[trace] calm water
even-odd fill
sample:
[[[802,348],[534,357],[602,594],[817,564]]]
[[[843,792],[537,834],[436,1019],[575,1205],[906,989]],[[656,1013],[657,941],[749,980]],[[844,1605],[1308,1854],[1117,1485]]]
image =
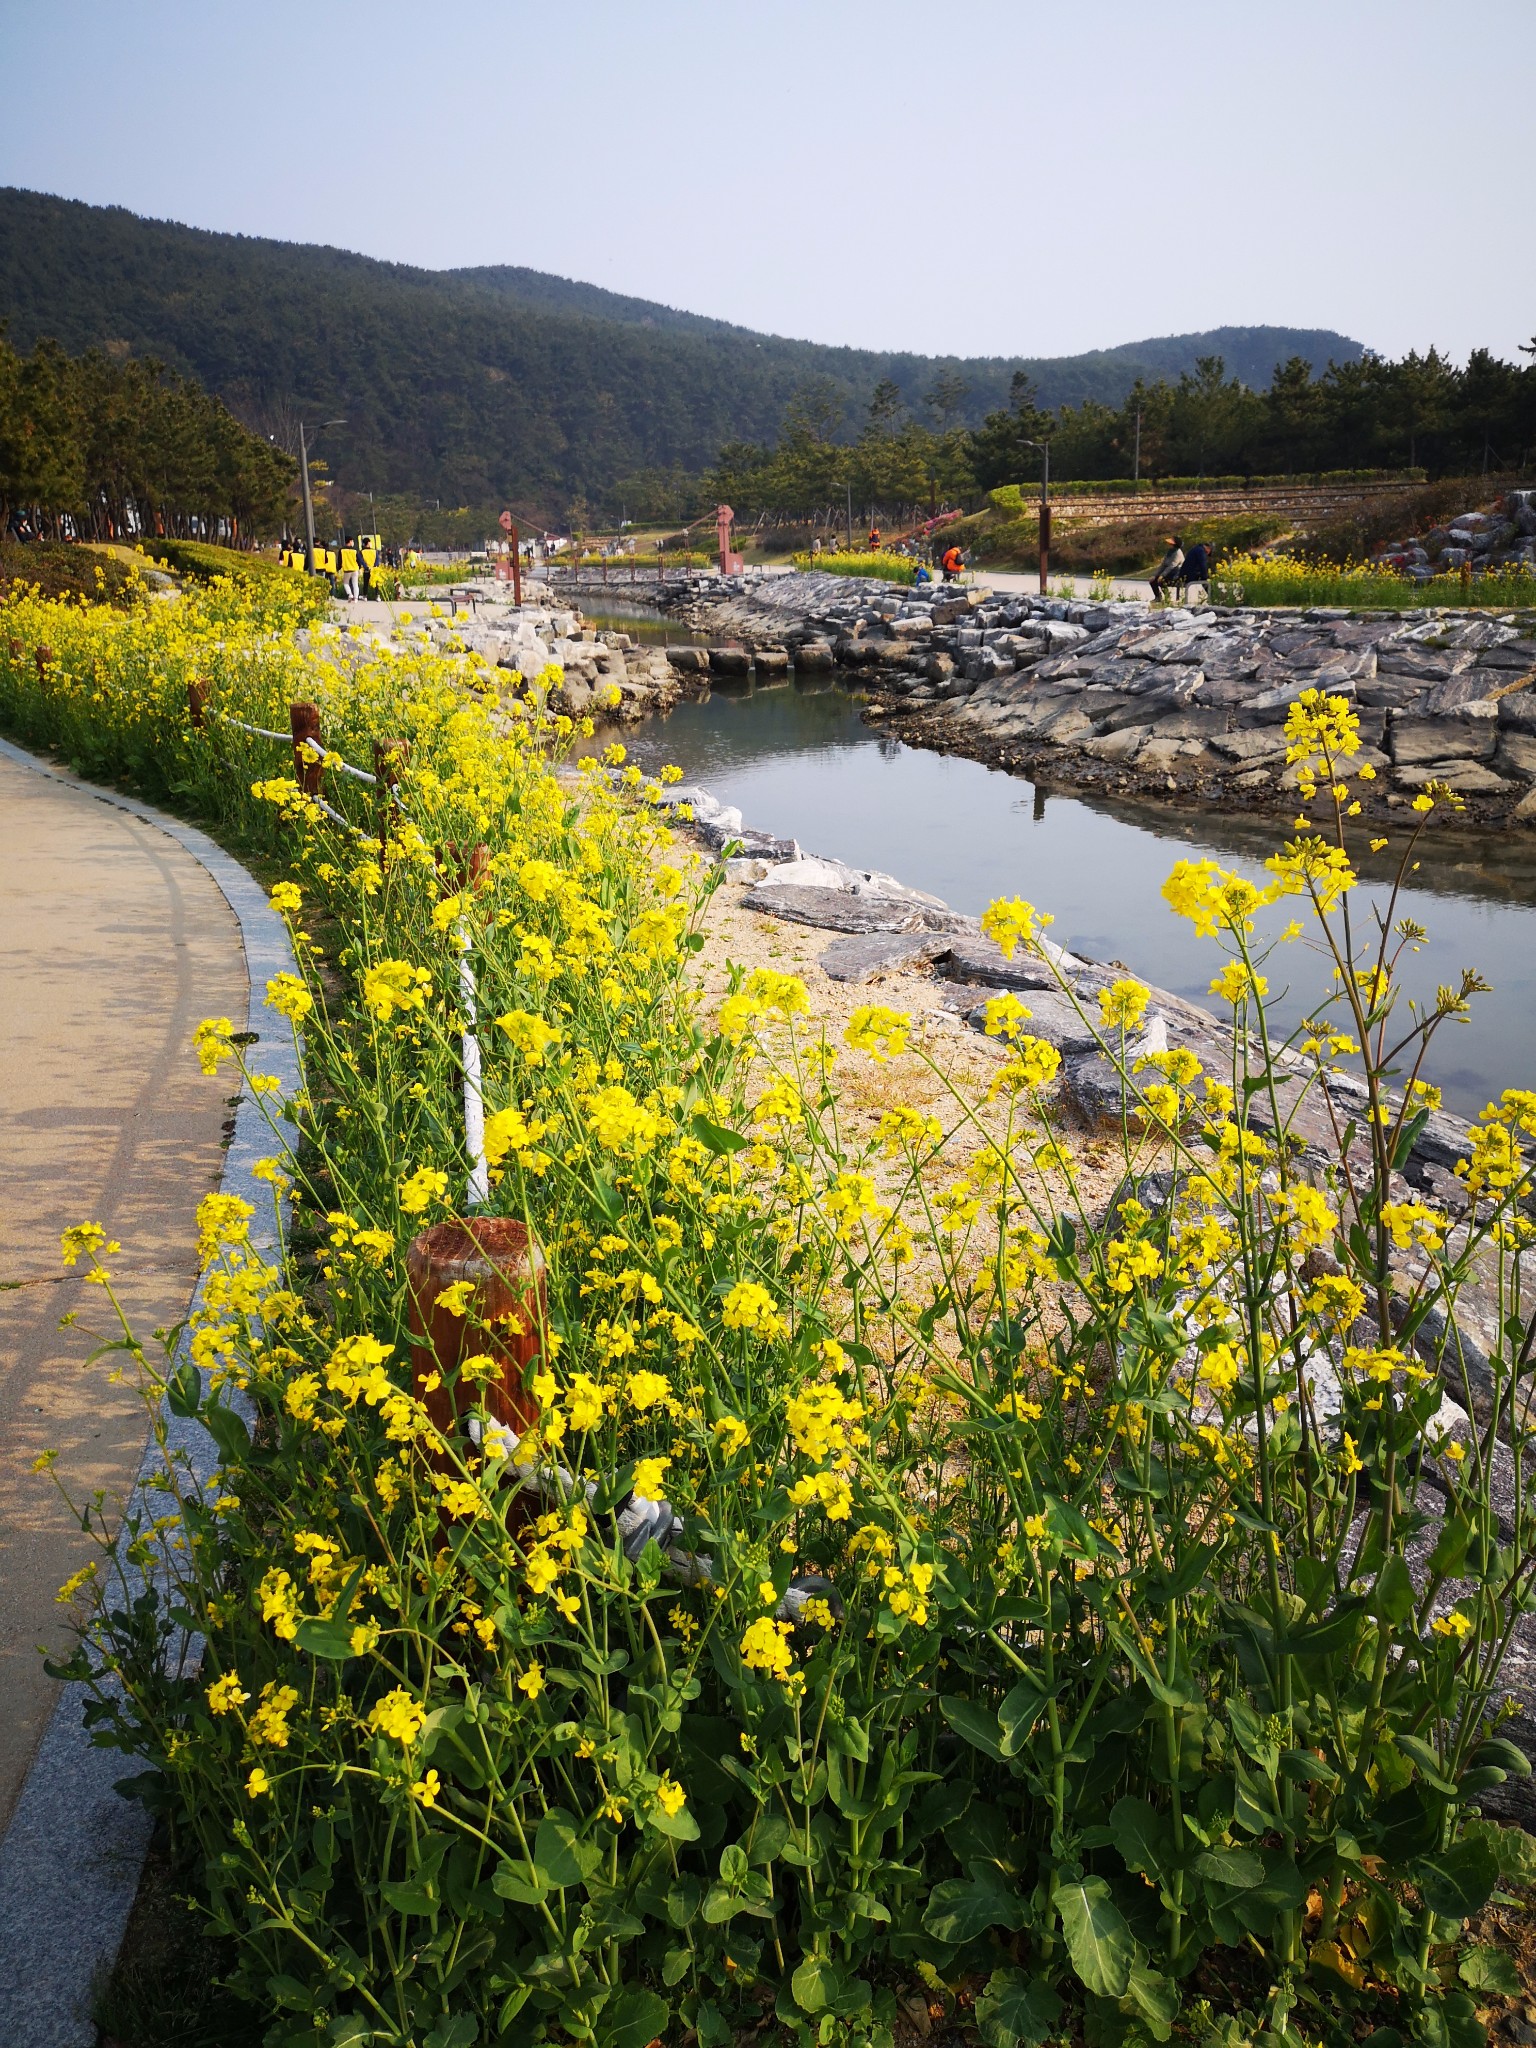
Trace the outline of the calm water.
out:
[[[1020,895],[1055,914],[1052,937],[1097,960],[1119,960],[1175,992],[1202,1002],[1220,959],[1161,899],[1160,888],[1176,858],[1208,855],[1261,881],[1282,822],[1229,819],[1047,794],[1019,776],[905,746],[861,723],[858,702],[840,682],[810,678],[764,686],[730,685],[623,734],[632,759],[649,770],[670,761],[725,802],[741,806],[746,825],[796,837],[806,850],[881,869],[975,914],[997,895]],[[1428,928],[1430,939],[1404,975],[1411,993],[1428,994],[1472,965],[1495,985],[1493,993],[1474,1000],[1470,1023],[1442,1027],[1432,1065],[1449,1107],[1473,1116],[1499,1087],[1536,1085],[1536,838],[1440,836],[1399,910]],[[1267,971],[1288,1023],[1322,998],[1331,978],[1318,953],[1298,943],[1279,950]],[[1352,899],[1358,917],[1387,893],[1370,869]]]

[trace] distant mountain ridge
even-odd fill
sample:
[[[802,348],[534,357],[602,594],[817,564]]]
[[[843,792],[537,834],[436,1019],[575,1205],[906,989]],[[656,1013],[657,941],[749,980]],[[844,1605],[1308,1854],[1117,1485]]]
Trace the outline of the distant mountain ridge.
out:
[[[14,188],[0,188],[0,315],[17,347],[51,334],[73,354],[90,346],[157,356],[215,391],[246,421],[272,430],[294,411],[348,419],[331,455],[353,487],[438,496],[449,502],[565,501],[574,493],[604,493],[640,471],[706,469],[725,441],[774,439],[789,401],[813,380],[824,380],[850,434],[860,425],[876,382],[890,377],[914,411],[942,371],[957,373],[969,387],[958,417],[970,425],[1005,402],[1016,370],[1034,379],[1042,405],[1120,400],[1137,377],[1176,376],[1214,353],[1245,383],[1265,385],[1277,363],[1300,354],[1317,368],[1360,358],[1361,344],[1327,330],[1240,326],[1136,342],[1066,358],[957,358],[843,348],[774,336],[514,265],[431,271],[328,248],[201,230]]]

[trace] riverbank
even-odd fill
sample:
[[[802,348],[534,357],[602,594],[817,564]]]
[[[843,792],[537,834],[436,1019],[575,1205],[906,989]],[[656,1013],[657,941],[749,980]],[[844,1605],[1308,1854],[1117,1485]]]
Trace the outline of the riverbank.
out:
[[[743,673],[754,660],[848,673],[872,698],[864,715],[911,744],[959,753],[1056,786],[1261,813],[1295,810],[1297,784],[1285,760],[1284,722],[1290,706],[1307,688],[1345,697],[1356,710],[1373,783],[1362,794],[1363,816],[1390,821],[1433,781],[1456,793],[1469,821],[1491,828],[1536,823],[1536,613],[1292,611],[1167,607],[937,587],[899,591],[860,580],[793,574],[759,579],[678,578],[652,585],[647,597],[660,611],[697,631],[736,640],[736,649],[673,650],[672,662],[686,672]]]

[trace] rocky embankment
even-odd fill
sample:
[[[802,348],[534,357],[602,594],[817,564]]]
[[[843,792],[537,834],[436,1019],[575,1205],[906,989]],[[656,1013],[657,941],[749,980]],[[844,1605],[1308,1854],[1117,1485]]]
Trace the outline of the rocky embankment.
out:
[[[1476,576],[1502,568],[1536,568],[1536,491],[1521,489],[1508,492],[1488,510],[1469,510],[1424,534],[1390,542],[1378,552],[1378,558],[1416,581],[1427,581],[1435,575],[1463,569]]]
[[[701,630],[739,636],[762,662],[844,669],[872,697],[866,713],[910,743],[970,756],[1050,783],[1247,809],[1294,809],[1295,776],[1286,768],[1284,726],[1290,705],[1308,688],[1346,696],[1356,708],[1374,783],[1360,788],[1367,815],[1391,817],[1434,779],[1463,797],[1469,816],[1489,824],[1536,824],[1536,613],[1434,610],[1375,612],[1168,608],[936,588],[915,590],[811,573],[723,583],[681,578],[659,591],[660,608]],[[672,663],[701,671],[748,659],[742,648],[672,650]]]
[[[438,604],[424,612],[414,604],[387,633],[364,634],[360,641],[316,638],[315,645],[344,650],[350,645],[396,652],[415,638],[430,644],[440,653],[477,655],[483,662],[517,673],[530,687],[552,669],[557,672],[547,699],[551,709],[577,717],[599,715],[607,722],[631,722],[669,707],[701,685],[668,661],[665,649],[644,647],[627,633],[591,628],[578,609],[543,600],[546,595],[536,585],[520,610],[499,596],[499,586],[486,586],[497,593],[477,600],[472,610],[448,613]]]

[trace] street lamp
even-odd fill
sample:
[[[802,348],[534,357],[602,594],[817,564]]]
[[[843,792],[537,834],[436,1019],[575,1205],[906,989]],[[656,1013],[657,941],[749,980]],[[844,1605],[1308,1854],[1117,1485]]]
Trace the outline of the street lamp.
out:
[[[306,439],[304,425],[300,420],[299,429],[301,448],[301,472],[306,529],[306,573],[314,574],[314,526]],[[319,431],[347,424],[346,419],[334,419],[322,423]]]
[[[1050,541],[1049,468],[1050,443],[1023,438],[1022,445],[1040,449],[1042,457],[1041,487],[1039,509],[1039,594],[1045,597],[1048,587],[1048,557]]]

